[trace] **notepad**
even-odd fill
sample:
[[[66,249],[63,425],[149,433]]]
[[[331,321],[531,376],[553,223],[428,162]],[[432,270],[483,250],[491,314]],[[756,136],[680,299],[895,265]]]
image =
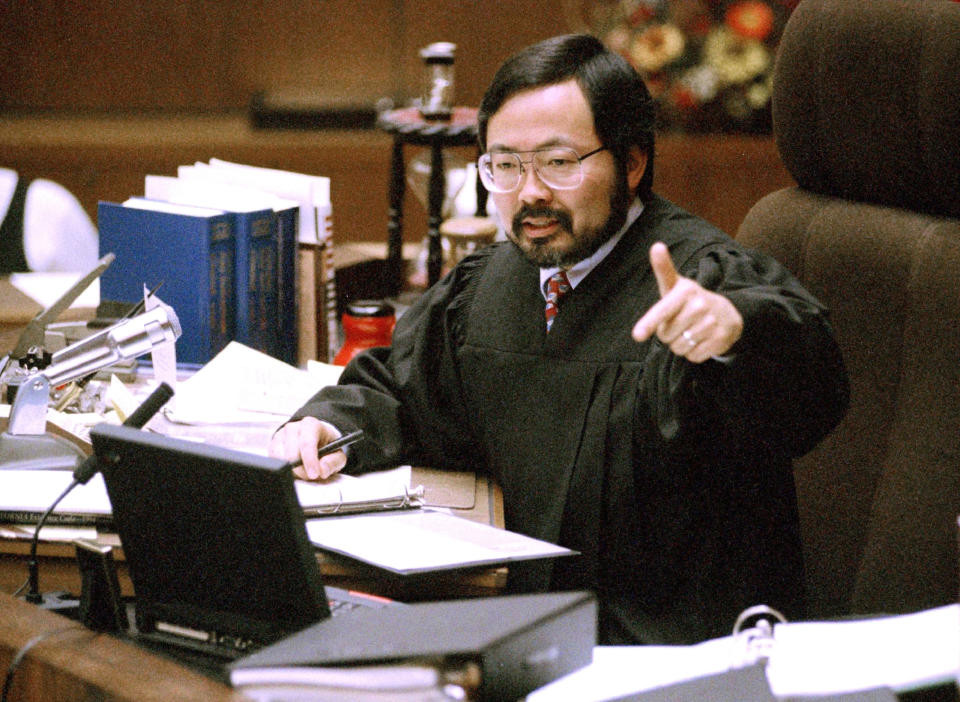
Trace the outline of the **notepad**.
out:
[[[322,482],[293,481],[300,504],[307,516],[323,516],[349,513],[421,507],[424,491],[423,486],[411,486],[411,466],[402,466],[398,468],[355,476],[339,473]]]

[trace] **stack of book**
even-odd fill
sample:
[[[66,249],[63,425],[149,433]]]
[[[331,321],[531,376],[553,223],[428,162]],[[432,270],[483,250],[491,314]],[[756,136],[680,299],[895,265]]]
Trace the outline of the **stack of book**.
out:
[[[101,253],[114,252],[118,261],[101,278],[101,317],[117,316],[143,297],[143,290],[162,286],[161,297],[178,313],[184,333],[177,345],[178,361],[205,364],[233,339],[291,364],[304,365],[307,359],[330,360],[338,343],[332,248],[332,211],[329,178],[210,159],[207,163],[180,166],[176,176],[146,175],[144,193],[120,203],[101,202],[97,210]]]

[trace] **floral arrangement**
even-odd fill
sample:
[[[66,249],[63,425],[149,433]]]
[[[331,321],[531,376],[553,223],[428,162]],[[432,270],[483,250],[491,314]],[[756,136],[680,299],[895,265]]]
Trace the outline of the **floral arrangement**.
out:
[[[694,131],[749,132],[768,132],[770,128],[770,103],[775,52],[784,26],[791,12],[801,0],[565,0],[566,17],[574,30],[593,33],[610,48],[624,56],[644,78],[659,107],[659,128]]]

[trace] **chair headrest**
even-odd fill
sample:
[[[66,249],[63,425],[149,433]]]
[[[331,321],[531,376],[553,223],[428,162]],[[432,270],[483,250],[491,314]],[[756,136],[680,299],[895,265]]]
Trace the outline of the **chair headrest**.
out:
[[[781,158],[795,180],[806,189],[833,196],[951,217],[960,217],[960,3],[949,0],[803,0],[794,11],[784,31],[778,54],[772,104],[775,136]]]

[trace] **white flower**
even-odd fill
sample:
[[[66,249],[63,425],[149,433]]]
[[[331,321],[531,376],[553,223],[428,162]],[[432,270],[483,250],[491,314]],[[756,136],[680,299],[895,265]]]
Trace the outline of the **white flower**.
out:
[[[691,92],[696,98],[698,103],[706,103],[713,99],[717,94],[720,88],[720,79],[716,71],[712,66],[706,65],[700,65],[691,69],[684,73],[680,80]]]
[[[771,55],[764,45],[756,40],[739,38],[731,31],[724,27],[717,27],[710,32],[705,42],[703,52],[704,62],[716,70],[721,80],[727,84],[737,84],[749,81],[764,73],[771,66]]]
[[[637,70],[648,73],[654,73],[658,71],[682,54],[685,46],[685,39],[683,34],[676,26],[669,24],[652,24],[635,38],[630,48],[630,57]]]
[[[771,95],[771,88],[767,81],[752,84],[748,89],[746,93],[746,99],[751,108],[755,110],[763,108],[769,102]]]

